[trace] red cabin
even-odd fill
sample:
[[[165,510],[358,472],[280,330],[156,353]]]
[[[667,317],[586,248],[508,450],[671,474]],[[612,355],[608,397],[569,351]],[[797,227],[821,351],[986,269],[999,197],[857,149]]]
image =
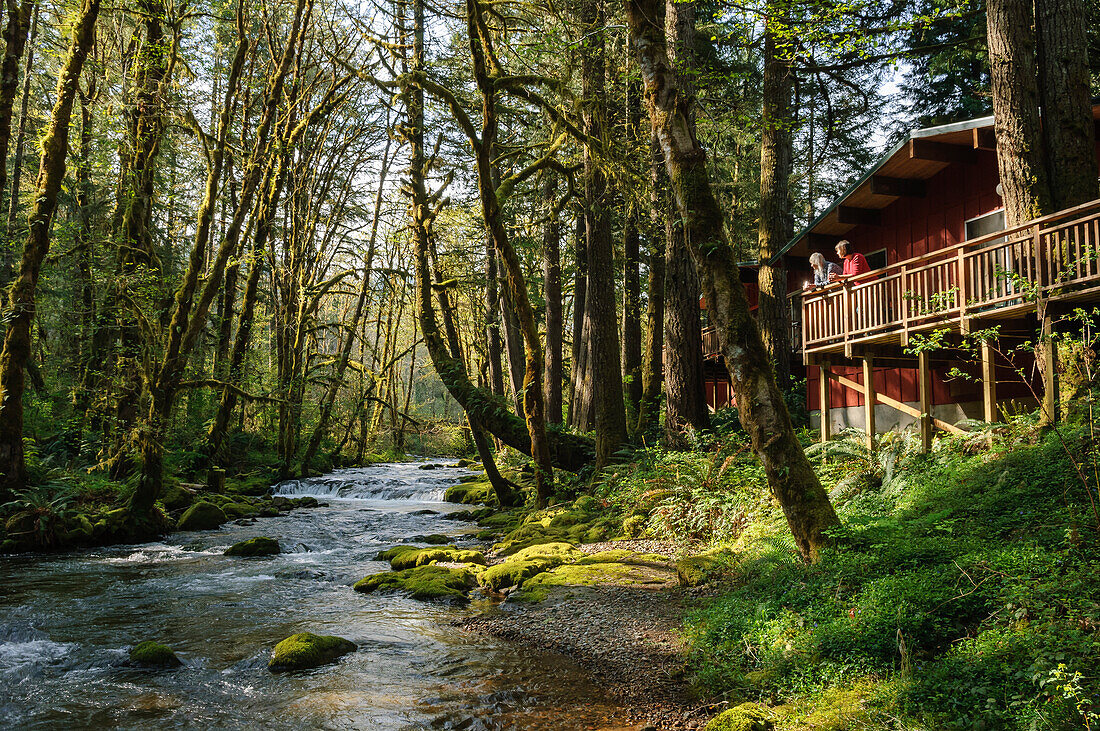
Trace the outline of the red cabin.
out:
[[[998,354],[1024,339],[1034,341],[1046,317],[1085,302],[1100,303],[1100,200],[1006,230],[999,190],[992,116],[912,132],[786,245],[781,254],[788,266],[795,347],[806,369],[811,420],[819,422],[823,400],[829,407],[823,437],[839,427],[857,427],[872,433],[919,422],[928,443],[933,427],[957,432],[956,423],[966,417],[993,421],[1007,402],[1054,398],[1043,393],[1041,368],[1054,369],[1053,357],[1015,362],[1029,377],[1024,383]],[[802,284],[812,277],[808,259],[815,250],[836,263],[835,244],[843,238],[868,258],[872,272],[846,282],[803,293]],[[704,333],[704,349],[709,359],[707,397],[713,408],[725,405],[730,390],[720,381],[716,337]],[[949,347],[966,334],[996,327],[1001,337],[977,359]],[[917,340],[937,332],[943,347],[915,353]],[[951,376],[953,368],[970,373],[971,379]],[[1100,104],[1093,115],[1100,121]]]

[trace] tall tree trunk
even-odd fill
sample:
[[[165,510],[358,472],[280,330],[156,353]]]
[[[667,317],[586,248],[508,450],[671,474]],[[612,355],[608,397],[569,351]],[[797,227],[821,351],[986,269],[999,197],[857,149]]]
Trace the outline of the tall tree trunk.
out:
[[[666,396],[665,435],[668,444],[678,447],[687,446],[684,433],[687,428],[701,430],[710,427],[703,375],[702,340],[699,302],[700,282],[687,240],[689,233],[675,210],[667,210],[666,221],[664,371],[664,384]],[[694,98],[695,38],[695,3],[678,3],[666,0],[665,31],[681,91],[690,100]],[[685,106],[691,112],[689,100]]]
[[[592,427],[591,416],[591,383],[586,378],[586,368],[591,350],[590,341],[585,329],[587,306],[586,300],[588,267],[586,219],[582,211],[575,218],[574,250],[575,274],[573,284],[573,305],[570,386],[567,421],[570,426],[581,431],[589,431]]]
[[[563,344],[563,318],[560,255],[560,222],[555,193],[556,181],[552,175],[547,175],[542,188],[544,205],[548,216],[543,235],[543,285],[545,304],[545,313],[544,317],[546,336],[545,369],[546,411],[548,423],[557,424],[562,422]]]
[[[1039,112],[1040,99],[1036,75],[1036,44],[1033,29],[1033,0],[988,0],[986,7],[988,51],[989,55],[998,165],[1007,227],[1011,227],[1053,211],[1044,155]]]
[[[757,316],[765,346],[772,358],[779,383],[784,386],[790,381],[791,368],[790,313],[787,297],[787,271],[783,259],[772,260],[793,235],[793,221],[789,182],[792,170],[794,113],[792,106],[793,78],[791,41],[786,36],[790,30],[787,6],[776,3],[769,6],[765,30],[760,169],[760,213],[758,227],[759,261],[759,304]]]
[[[1098,171],[1090,89],[1089,54],[1087,39],[1088,19],[1083,0],[1036,0],[1036,27],[1038,39],[1039,85],[1047,169],[1051,190],[1052,204],[1055,210],[1066,209],[1092,200],[1098,196]]]
[[[520,330],[519,320],[511,293],[505,280],[505,285],[500,292],[500,319],[503,344],[508,366],[508,384],[511,390],[517,415],[523,416],[523,400],[525,357],[523,337]],[[501,262],[497,262],[501,269],[505,269]]]
[[[623,380],[626,385],[626,410],[635,424],[642,395],[642,354],[640,276],[640,238],[636,207],[630,202],[626,213],[623,236],[624,247],[622,337],[622,358]]]
[[[608,186],[595,149],[589,143],[584,146],[584,166],[588,270],[586,298],[586,319],[589,323],[590,369],[595,417],[597,466],[606,465],[627,438],[618,336],[613,253]],[[606,48],[605,37],[606,13],[601,0],[583,0],[580,9],[583,98],[583,129],[589,139],[602,139],[606,88]]]
[[[486,288],[485,303],[486,357],[488,362],[489,388],[493,394],[504,396],[505,392],[502,360],[503,356],[503,346],[501,332],[500,298],[498,272],[498,258],[490,238],[486,234],[485,265]]]
[[[19,119],[16,134],[16,144],[15,155],[12,166],[12,179],[6,230],[9,238],[15,229],[20,203],[20,192],[22,168],[24,159],[25,135],[31,88],[31,81],[34,63],[34,45],[37,34],[37,29],[40,7],[38,3],[34,3],[34,7],[28,39]]]
[[[37,283],[41,265],[49,249],[51,224],[65,172],[71,113],[85,59],[94,42],[96,22],[100,6],[99,0],[85,0],[73,28],[68,53],[58,78],[55,104],[41,143],[42,152],[33,205],[29,218],[29,228],[17,276],[10,291],[10,311],[0,359],[0,494],[7,495],[27,482],[23,446],[23,410],[24,372],[31,348],[31,325],[35,312]]]
[[[543,354],[533,307],[530,301],[519,257],[509,239],[504,225],[501,207],[506,197],[503,185],[498,185],[494,175],[493,157],[498,127],[496,104],[496,87],[493,78],[503,72],[494,53],[492,35],[484,19],[479,0],[466,0],[467,28],[474,76],[482,98],[482,122],[479,141],[471,140],[474,150],[482,214],[505,276],[506,287],[523,341],[525,359],[521,394],[524,418],[530,440],[530,451],[535,468],[537,506],[546,507],[553,489],[553,464],[547,435],[543,386]],[[598,436],[596,449],[599,454],[600,441]]]
[[[651,136],[650,211],[650,227],[648,261],[646,335],[641,372],[642,390],[635,433],[643,438],[659,425],[660,401],[663,384],[663,373],[665,292],[665,211],[660,190],[665,179],[660,151],[656,139]]]
[[[7,0],[6,4],[8,13],[7,21],[3,34],[5,46],[3,58],[0,62],[0,210],[3,210],[3,197],[7,191],[7,164],[11,135],[11,121],[14,102],[19,86],[19,64],[24,52],[31,23],[32,10],[38,5],[34,0],[24,0],[20,5],[14,0]],[[11,278],[12,262],[5,260],[3,270],[0,274],[0,286],[5,285]]]
[[[711,186],[706,166],[706,155],[696,137],[686,97],[678,91],[677,80],[667,54],[663,23],[664,6],[661,0],[627,0],[626,7],[631,43],[639,59],[651,122],[661,146],[676,203],[687,229],[689,246],[699,268],[703,289],[733,381],[740,419],[763,466],[770,487],[785,514],[799,552],[812,561],[829,541],[827,531],[840,523],[793,430],[783,395],[778,387],[757,326],[751,314],[721,212]]]

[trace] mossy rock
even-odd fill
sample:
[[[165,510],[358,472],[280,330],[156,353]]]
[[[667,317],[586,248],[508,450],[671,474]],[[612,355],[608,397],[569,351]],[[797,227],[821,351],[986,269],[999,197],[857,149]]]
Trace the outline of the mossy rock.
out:
[[[715,717],[705,726],[704,731],[773,731],[775,727],[771,719],[771,713],[764,707],[755,703],[745,703],[727,710]]]
[[[623,549],[613,549],[584,556],[575,562],[578,565],[606,563],[629,563],[642,565],[655,564],[667,567],[668,557],[653,553],[639,553]]]
[[[147,640],[139,643],[130,649],[129,658],[131,664],[144,667],[177,667],[183,664],[170,648],[154,641]]]
[[[529,579],[560,565],[561,561],[549,557],[538,556],[519,560],[514,558],[497,565],[488,568],[477,576],[478,582],[483,588],[498,592],[513,586],[519,586]]]
[[[258,475],[247,477],[226,479],[226,491],[238,494],[255,497],[265,496],[270,492],[271,486],[271,481],[267,477]]]
[[[466,475],[459,477],[457,481],[461,484],[479,482],[485,481],[484,477],[480,475]]]
[[[445,599],[455,601],[468,601],[466,592],[476,584],[476,578],[472,572],[464,568],[450,568],[433,565],[424,565],[397,571],[385,572],[368,576],[356,583],[353,588],[356,592],[367,593],[378,591],[395,591],[408,592],[413,599],[422,600]]]
[[[414,548],[409,551],[403,551],[392,555],[389,559],[392,569],[397,571],[438,562],[477,564],[484,565],[486,562],[483,554],[479,551],[458,548],[453,546],[434,548]]]
[[[467,522],[471,522],[476,520],[476,518],[472,512],[468,510],[461,510],[449,513],[443,517],[447,520]]]
[[[441,545],[448,544],[451,540],[448,536],[440,534],[429,534],[431,535],[417,537],[416,542],[426,543],[430,545]]]
[[[523,512],[515,511],[494,512],[490,510],[489,514],[479,515],[482,511],[476,511],[472,514],[481,526],[489,528],[497,528],[509,530],[513,530],[521,524],[524,518]]]
[[[211,530],[218,528],[228,520],[224,511],[218,506],[204,500],[196,503],[185,511],[178,522],[178,529],[182,531]]]
[[[280,513],[278,509],[273,506],[268,505],[260,508],[258,517],[268,518],[273,517],[278,517]]]
[[[222,506],[223,512],[231,519],[249,517],[257,517],[260,513],[259,509],[244,503],[234,502]]]
[[[312,508],[319,507],[320,505],[319,501],[315,498],[311,496],[304,496],[293,501],[296,507],[301,508]]]
[[[586,522],[584,515],[572,512],[564,512],[552,517],[549,523],[549,527],[556,528],[568,528]]]
[[[582,558],[584,554],[571,544],[564,542],[552,542],[534,545],[517,551],[509,560],[521,560],[539,557],[550,558],[562,563],[572,562]]]
[[[282,672],[302,670],[316,667],[331,662],[345,654],[356,651],[358,646],[346,639],[334,636],[325,636],[304,632],[290,636],[275,645],[268,667],[272,672]]]
[[[280,545],[276,539],[261,536],[250,539],[234,544],[224,552],[224,555],[231,556],[260,556],[280,554],[281,550]]]
[[[502,533],[498,530],[490,529],[486,529],[475,534],[475,538],[480,541],[494,541],[502,536]]]
[[[78,514],[75,518],[71,519],[66,522],[66,529],[65,542],[69,544],[85,543],[91,541],[94,536],[94,527],[90,519],[85,514]]]
[[[167,510],[173,512],[186,509],[194,503],[195,497],[191,491],[177,484],[166,486],[160,498],[161,502]]]
[[[588,495],[580,496],[574,503],[573,510],[590,515],[603,512],[604,509],[600,501],[593,497]]]
[[[445,491],[444,500],[448,502],[466,504],[487,504],[496,505],[497,501],[495,493],[487,479],[474,476],[469,477],[475,477],[475,481],[462,483],[452,486]]]
[[[554,586],[588,586],[605,583],[609,579],[620,579],[631,571],[629,564],[617,562],[605,562],[607,563],[563,564],[543,573],[538,573],[522,583],[520,599],[531,601],[540,601],[546,597],[548,588]]]
[[[536,545],[557,542],[577,542],[575,538],[571,537],[570,532],[577,533],[576,526],[566,530],[547,527],[540,522],[531,522],[523,525],[510,532],[498,543],[494,545],[493,549],[499,556],[510,556],[525,548]]]
[[[732,555],[726,550],[722,549],[684,558],[676,562],[677,575],[681,586],[688,587],[700,586],[710,581],[728,565]]]

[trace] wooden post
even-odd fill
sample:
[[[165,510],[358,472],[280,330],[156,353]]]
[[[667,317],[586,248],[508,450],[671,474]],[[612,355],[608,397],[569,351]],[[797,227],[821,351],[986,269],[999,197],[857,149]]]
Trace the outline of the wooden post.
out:
[[[1040,361],[1043,386],[1042,417],[1041,421],[1046,424],[1052,424],[1056,422],[1058,413],[1057,409],[1056,346],[1052,336],[1052,320],[1043,312],[1042,317],[1042,325],[1040,345],[1037,355]]]
[[[918,353],[918,378],[920,409],[920,429],[922,445],[922,450],[927,454],[931,449],[932,438],[931,397],[931,380],[930,357],[927,351]]]
[[[993,345],[990,340],[983,340],[981,348],[983,398],[983,419],[988,423],[998,422],[997,392]]]
[[[900,296],[899,301],[901,312],[901,319],[902,329],[900,337],[900,343],[903,348],[908,346],[909,338],[909,304],[908,276],[907,266],[903,265],[900,270],[899,287]]]
[[[821,440],[823,443],[829,441],[831,437],[831,424],[829,416],[830,368],[828,361],[823,361],[819,367],[819,374],[820,378],[819,387],[819,403],[821,415],[820,424],[820,428]]]
[[[864,355],[862,361],[863,367],[865,422],[868,450],[873,451],[877,432],[876,425],[875,410],[877,401],[873,379],[873,355]]]

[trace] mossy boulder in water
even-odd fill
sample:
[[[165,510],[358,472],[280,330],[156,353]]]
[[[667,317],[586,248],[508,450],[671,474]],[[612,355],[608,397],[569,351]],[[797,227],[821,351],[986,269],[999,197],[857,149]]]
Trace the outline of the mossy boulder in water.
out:
[[[461,549],[454,546],[450,546],[435,548],[418,548],[410,546],[401,546],[381,552],[376,559],[389,561],[392,569],[397,571],[438,562],[474,564],[482,565],[486,563],[484,556],[480,551]]]
[[[773,731],[774,725],[770,718],[770,714],[766,708],[754,703],[745,703],[725,711],[714,718],[706,725],[704,731]]]
[[[497,505],[498,501],[490,483],[487,478],[476,476],[467,476],[474,479],[453,486],[447,489],[444,499],[448,502],[467,504],[482,504]]]
[[[229,520],[222,509],[210,502],[200,501],[186,510],[179,520],[178,529],[182,531],[207,530],[213,530]]]
[[[450,568],[433,565],[424,565],[406,569],[376,574],[366,577],[355,584],[353,588],[358,592],[367,593],[378,591],[406,591],[414,599],[422,600],[443,599],[458,601],[467,601],[466,591],[477,583],[472,572],[464,568]]]
[[[358,650],[357,645],[346,639],[334,636],[325,636],[304,632],[290,636],[275,645],[268,667],[272,672],[283,672],[309,669],[328,663],[346,654]]]
[[[260,514],[260,509],[246,503],[236,502],[226,503],[222,508],[223,512],[230,518],[255,517]]]
[[[225,551],[223,555],[232,556],[261,556],[278,554],[282,551],[280,545],[276,539],[261,536],[246,540],[235,544]]]
[[[153,641],[143,641],[134,646],[130,651],[129,657],[131,664],[146,667],[176,667],[183,664],[171,649],[166,646]]]

